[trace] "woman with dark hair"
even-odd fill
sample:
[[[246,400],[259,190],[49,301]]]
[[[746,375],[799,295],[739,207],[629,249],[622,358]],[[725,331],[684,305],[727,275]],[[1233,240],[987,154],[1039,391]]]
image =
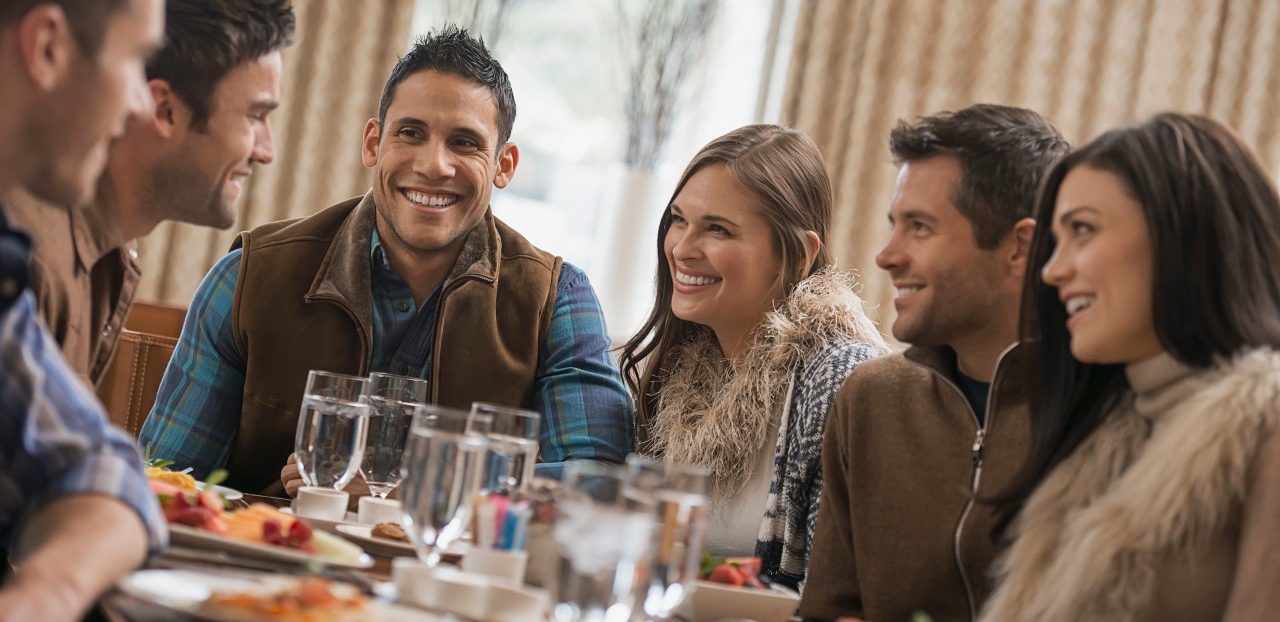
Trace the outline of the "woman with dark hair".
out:
[[[826,414],[845,377],[862,361],[884,352],[888,346],[864,312],[852,275],[834,270],[826,242],[832,211],[832,190],[818,147],[801,132],[772,125],[750,125],[715,139],[700,151],[686,169],[659,224],[657,242],[658,264],[655,305],[645,325],[623,348],[621,369],[637,401],[636,442],[638,452],[678,463],[706,466],[711,471],[712,487],[706,546],[714,555],[759,555],[764,575],[794,587],[803,579],[822,484],[820,455]]]
[[[1025,500],[1011,526],[1015,540],[996,569],[1002,583],[981,616],[985,621],[1118,620],[1275,620],[1280,607],[1280,351],[1280,196],[1251,153],[1229,130],[1204,117],[1164,113],[1140,125],[1107,132],[1058,163],[1048,175],[1039,202],[1037,231],[1024,296],[1024,333],[1039,343],[1038,385],[1032,395],[1032,452],[1017,497]]]

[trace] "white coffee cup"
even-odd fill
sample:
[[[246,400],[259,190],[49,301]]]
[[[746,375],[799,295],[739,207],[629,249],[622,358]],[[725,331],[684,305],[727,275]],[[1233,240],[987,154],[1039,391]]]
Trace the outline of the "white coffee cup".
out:
[[[489,622],[540,622],[546,619],[546,614],[550,604],[550,597],[548,592],[539,588],[514,586],[495,583],[489,586],[486,602],[486,610],[483,619]]]
[[[434,569],[435,589],[432,598],[435,608],[464,617],[477,620],[484,619],[487,600],[491,583],[484,575],[465,572],[451,566],[438,566]]]
[[[402,510],[400,502],[396,500],[376,498],[369,496],[359,498],[358,507],[358,520],[361,524],[374,525],[385,522],[400,523]]]
[[[294,512],[300,516],[338,522],[344,520],[349,499],[348,493],[330,488],[304,486],[299,489],[294,504]]]
[[[516,586],[522,586],[528,557],[526,551],[490,549],[474,546],[463,557],[460,564],[462,570],[487,576],[496,579],[500,582]]]
[[[396,598],[398,602],[425,607],[431,607],[435,604],[429,598],[436,592],[431,568],[416,557],[400,557],[392,559],[392,579],[397,591]]]

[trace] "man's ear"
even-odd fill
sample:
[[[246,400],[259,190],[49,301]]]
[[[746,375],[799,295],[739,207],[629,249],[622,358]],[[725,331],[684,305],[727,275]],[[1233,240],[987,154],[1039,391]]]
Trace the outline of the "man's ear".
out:
[[[517,145],[512,142],[507,142],[502,146],[498,155],[497,164],[498,164],[493,182],[495,187],[500,189],[504,188],[509,184],[513,177],[519,161],[519,151]]]
[[[169,139],[174,136],[177,124],[175,106],[185,105],[176,97],[167,81],[159,79],[153,79],[148,81],[147,85],[154,102],[154,108],[148,124],[156,134],[165,139]]]
[[[1010,274],[1020,281],[1024,277],[1028,261],[1036,224],[1034,219],[1028,217],[1017,221],[1010,234],[1013,242],[1009,255]]]
[[[55,89],[63,80],[67,79],[75,58],[81,53],[73,37],[64,12],[58,5],[51,3],[38,4],[24,14],[18,22],[15,31],[22,65],[28,76],[39,90],[47,92]]]
[[[380,133],[381,127],[377,119],[371,117],[367,122],[364,131],[362,147],[362,160],[364,165],[368,168],[372,168],[377,164],[378,158],[378,149],[380,138]]]

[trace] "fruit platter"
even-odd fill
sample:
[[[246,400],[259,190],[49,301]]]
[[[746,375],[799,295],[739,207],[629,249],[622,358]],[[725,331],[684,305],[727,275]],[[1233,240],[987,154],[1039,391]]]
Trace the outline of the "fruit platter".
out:
[[[206,479],[204,491],[173,475],[149,477],[151,492],[155,495],[170,529],[171,539],[175,544],[223,551],[244,556],[302,563],[320,562],[329,565],[360,568],[370,567],[374,562],[359,547],[331,534],[314,530],[304,521],[264,504],[254,504],[244,508],[228,511],[226,502],[214,487],[225,477],[225,472],[214,472]]]

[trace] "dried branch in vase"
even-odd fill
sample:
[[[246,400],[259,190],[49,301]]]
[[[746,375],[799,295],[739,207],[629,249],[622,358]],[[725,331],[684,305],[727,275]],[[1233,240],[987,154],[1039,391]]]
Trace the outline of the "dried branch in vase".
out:
[[[617,0],[615,5],[625,70],[624,109],[627,125],[627,147],[625,162],[635,170],[654,171],[669,137],[690,74],[704,54],[708,37],[717,15],[720,0],[650,0],[638,3],[632,0]]]

